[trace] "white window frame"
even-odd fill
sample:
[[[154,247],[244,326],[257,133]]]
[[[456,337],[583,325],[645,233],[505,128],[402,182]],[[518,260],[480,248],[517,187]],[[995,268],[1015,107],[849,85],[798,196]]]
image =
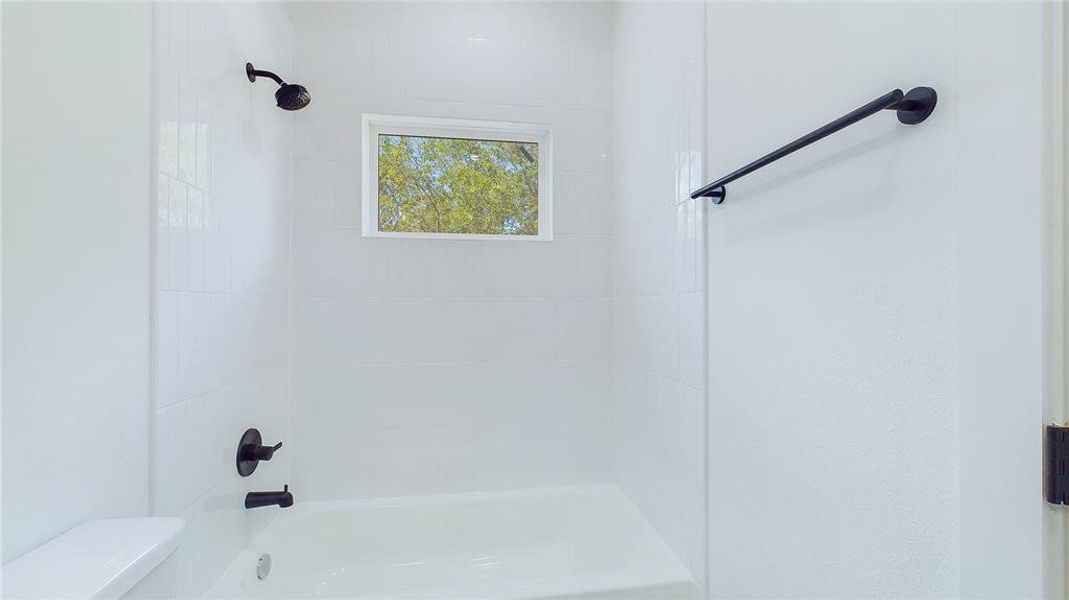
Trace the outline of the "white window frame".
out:
[[[553,241],[552,189],[552,126],[539,124],[391,115],[364,113],[362,117],[363,176],[362,197],[362,233],[366,237],[414,238],[431,239],[476,240]],[[539,144],[538,163],[538,235],[531,235],[418,232],[391,232],[379,230],[378,215],[378,135],[401,135],[473,139],[520,142],[533,142]]]

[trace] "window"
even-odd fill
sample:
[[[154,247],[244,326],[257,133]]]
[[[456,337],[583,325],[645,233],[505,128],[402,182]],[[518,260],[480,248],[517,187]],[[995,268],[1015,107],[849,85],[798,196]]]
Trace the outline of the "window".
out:
[[[524,124],[377,115],[363,115],[364,157],[363,232],[366,236],[481,239],[552,240],[551,186],[551,132],[548,126]]]

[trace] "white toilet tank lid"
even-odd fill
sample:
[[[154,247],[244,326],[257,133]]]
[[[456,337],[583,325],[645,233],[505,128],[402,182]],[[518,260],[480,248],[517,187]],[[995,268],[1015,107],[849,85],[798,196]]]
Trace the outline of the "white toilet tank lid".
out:
[[[83,523],[17,558],[3,566],[3,598],[118,598],[127,592],[172,553],[179,545],[185,529],[185,522],[178,517],[146,517],[91,520]]]

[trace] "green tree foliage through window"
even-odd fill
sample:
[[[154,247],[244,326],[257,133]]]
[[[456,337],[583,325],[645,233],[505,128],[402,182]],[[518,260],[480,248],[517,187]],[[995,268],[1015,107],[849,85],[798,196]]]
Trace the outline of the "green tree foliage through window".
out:
[[[538,144],[534,142],[505,141],[379,134],[378,139],[378,223],[380,232],[421,232],[474,234],[538,235]]]

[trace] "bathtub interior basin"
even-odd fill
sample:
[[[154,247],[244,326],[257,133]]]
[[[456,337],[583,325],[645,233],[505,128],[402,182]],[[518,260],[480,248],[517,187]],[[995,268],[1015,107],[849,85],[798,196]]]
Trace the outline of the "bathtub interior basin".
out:
[[[231,566],[208,594],[217,598],[508,598],[697,598],[691,577],[616,486],[600,485],[533,490],[410,498],[303,503],[283,512]],[[257,577],[257,564],[264,554],[270,557],[271,571],[262,580]]]

